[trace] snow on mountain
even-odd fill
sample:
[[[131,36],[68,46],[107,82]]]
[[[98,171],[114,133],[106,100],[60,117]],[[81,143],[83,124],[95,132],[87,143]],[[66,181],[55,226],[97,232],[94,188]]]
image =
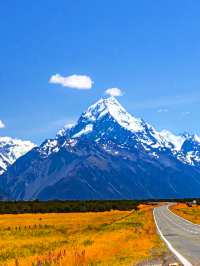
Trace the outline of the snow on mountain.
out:
[[[194,141],[196,141],[197,145],[200,145],[200,139],[195,133],[193,136]]]
[[[176,136],[166,130],[159,132],[140,118],[133,117],[122,107],[114,97],[106,99],[101,99],[82,113],[76,124],[63,127],[57,134],[55,139],[47,139],[38,147],[29,141],[14,140],[8,137],[0,138],[0,172],[5,172],[1,175],[0,186],[7,191],[16,199],[31,200],[38,197],[43,200],[56,199],[98,199],[147,198],[151,197],[170,198],[185,197],[198,195],[200,187],[200,138],[196,135],[190,135],[184,132]]]
[[[109,97],[111,98],[105,99],[106,100],[100,99],[96,104],[92,105],[83,113],[78,122],[75,126],[81,121],[86,123],[93,124],[97,121],[100,120],[107,114],[111,115],[122,127],[132,132],[140,132],[144,131],[144,121],[141,119],[132,117],[118,102],[114,97]],[[78,136],[81,137],[82,133]],[[87,130],[86,130],[87,133],[89,131]],[[85,131],[84,132],[83,134],[85,134]]]
[[[166,140],[166,146],[169,147],[170,147],[175,150],[180,151],[182,146],[184,142],[190,135],[184,132],[180,134],[177,136],[173,135],[170,131],[164,130],[160,132],[161,136]],[[171,147],[170,143],[174,145]]]
[[[24,142],[8,138],[0,139],[0,167],[4,170],[8,165],[13,164],[1,175],[0,185],[17,199],[31,200],[37,197],[44,200],[57,198],[64,199],[118,198],[173,197],[193,195],[194,191],[198,194],[200,184],[199,180],[200,164],[200,138],[196,135],[191,136],[184,132],[175,137],[171,132],[165,130],[159,133],[150,125],[146,123],[140,118],[133,117],[122,107],[113,96],[105,100],[102,99],[88,108],[80,117],[75,125],[67,125],[60,130],[55,139],[47,139],[38,147],[33,148],[35,145],[29,142]],[[32,148],[26,156],[19,157]]]
[[[199,170],[181,162],[164,150],[159,153],[159,157],[145,150],[142,151],[129,145],[119,144],[117,140],[105,139],[101,139],[94,141],[87,138],[83,138],[71,139],[65,136],[55,140],[47,140],[39,147],[35,147],[27,154],[15,161],[1,177],[0,182],[0,186],[11,194],[16,200],[32,200],[38,198],[42,200],[63,199],[61,200],[74,199],[86,200],[93,199],[112,199],[157,198],[171,198],[195,196],[199,194],[200,184]]]
[[[18,158],[26,153],[36,146],[36,145],[32,143],[29,141],[24,141],[17,139],[13,139],[9,137],[0,137],[0,174],[1,174],[6,170],[8,166],[14,163]]]
[[[75,125],[67,125],[60,130],[56,136],[57,139],[62,136],[66,136],[70,138],[84,138],[86,137],[95,140],[106,138],[117,140],[119,143],[131,145],[137,148],[138,147],[147,151],[159,159],[159,152],[167,150],[170,154],[185,163],[192,165],[200,165],[200,158],[198,154],[197,143],[200,143],[200,138],[196,135],[191,136],[187,133],[183,132],[176,136],[169,131],[165,130],[158,132],[150,125],[145,122],[140,118],[136,118],[130,115],[119,103],[113,96],[107,99],[101,99],[97,102],[89,107],[81,116]]]
[[[57,139],[61,136],[67,136],[73,138],[87,137],[95,140],[101,138],[110,138],[117,139],[121,142],[130,144],[130,142],[135,144],[139,142],[146,149],[146,145],[151,145],[152,148],[165,147],[165,141],[161,135],[150,125],[146,123],[140,118],[136,118],[130,115],[118,102],[114,97],[111,97],[107,99],[101,99],[96,103],[92,105],[85,111],[83,113],[75,125],[70,125],[66,126],[60,130],[56,136]]]
[[[70,124],[65,126],[60,130],[59,130],[56,136],[58,138],[64,136],[66,136],[71,129],[72,128],[74,127],[74,124]]]
[[[192,135],[192,136],[187,133],[183,132],[181,133],[177,136],[173,135],[170,131],[164,130],[160,133],[166,141],[166,145],[167,147],[171,147],[173,155],[176,157],[185,164],[190,164],[188,165],[195,166],[200,165],[200,139],[196,134]]]
[[[188,137],[184,142],[181,148],[181,150],[178,154],[178,159],[182,160],[182,162],[189,164],[193,166],[199,165],[200,163],[200,138],[195,134],[193,135]]]
[[[114,97],[110,97],[110,98],[104,100],[102,99],[95,104],[91,106],[84,112],[82,116],[86,122],[90,121],[92,123],[96,122],[96,120],[99,120],[103,118],[106,114],[110,114],[121,126],[128,130],[136,132],[141,131],[143,131],[143,120],[139,118],[135,118],[130,115],[118,102]]]

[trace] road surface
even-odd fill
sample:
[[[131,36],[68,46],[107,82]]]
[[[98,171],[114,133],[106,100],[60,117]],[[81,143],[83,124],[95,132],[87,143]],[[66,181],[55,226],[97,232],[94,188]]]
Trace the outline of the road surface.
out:
[[[159,233],[163,239],[167,244],[168,247],[173,251],[183,264],[185,266],[200,266],[200,226],[191,223],[177,216],[170,211],[169,211],[168,207],[174,204],[168,203],[168,205],[161,206],[154,209],[154,216],[157,226]]]

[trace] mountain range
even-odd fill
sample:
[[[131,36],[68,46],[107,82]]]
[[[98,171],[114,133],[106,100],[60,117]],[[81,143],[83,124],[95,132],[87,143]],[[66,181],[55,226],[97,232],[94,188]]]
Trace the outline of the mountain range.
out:
[[[13,139],[9,137],[0,137],[0,174],[1,174],[8,169],[6,168],[11,165],[20,157],[25,154],[34,147],[37,146],[29,141],[24,141],[17,139]]]
[[[42,200],[57,199],[110,199],[159,198],[198,197],[200,193],[200,138],[196,135],[190,135],[184,132],[177,136],[166,130],[159,132],[140,118],[134,118],[122,107],[113,96],[105,100],[101,99],[82,113],[76,124],[64,126],[57,134],[55,139],[47,139],[39,147],[31,143],[26,145],[27,151],[23,156],[13,157],[4,167],[0,179],[0,186],[16,199],[21,200],[32,200],[38,198]],[[8,160],[11,153],[9,146],[4,145]],[[0,151],[0,156],[4,153]]]
[[[180,133],[179,136],[175,136],[170,132],[164,129],[162,132],[158,132],[150,125],[146,123],[140,118],[134,118],[122,107],[114,97],[111,97],[105,100],[101,99],[95,104],[89,107],[81,116],[75,125],[69,125],[65,126],[57,133],[56,138],[63,136],[71,138],[88,138],[92,140],[97,140],[103,138],[108,138],[117,140],[120,143],[133,146],[136,148],[140,146],[143,149],[147,150],[150,154],[153,153],[156,157],[158,152],[167,150],[184,163],[192,165],[199,165],[200,159],[199,152],[200,138],[196,135],[190,135],[184,132]]]

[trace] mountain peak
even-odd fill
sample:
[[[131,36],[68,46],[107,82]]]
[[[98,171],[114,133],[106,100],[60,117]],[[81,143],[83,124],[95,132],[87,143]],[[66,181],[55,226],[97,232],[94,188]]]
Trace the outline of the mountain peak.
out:
[[[174,149],[176,150],[180,150],[185,140],[188,138],[189,134],[185,133],[186,132],[181,133],[177,136],[173,135],[170,131],[166,130],[161,131],[160,133],[165,140],[169,143],[172,143],[174,145]]]
[[[125,137],[125,136],[129,136],[127,141],[130,143],[137,143],[141,141],[142,145],[158,145],[164,146],[164,141],[160,134],[151,126],[146,123],[140,118],[136,118],[130,115],[120,104],[113,96],[106,99],[101,99],[94,104],[89,107],[84,111],[75,125],[69,129],[69,126],[65,127],[59,131],[56,137],[66,136],[74,138],[86,137],[95,140],[101,138],[107,138],[118,139],[118,141],[122,141]]]
[[[57,133],[56,138],[58,138],[62,136],[70,136],[70,131],[71,131],[75,132],[74,137],[79,137],[83,134],[85,135],[91,132],[91,131],[93,127],[92,125],[97,121],[101,120],[101,118],[108,114],[112,116],[116,119],[116,114],[123,113],[127,112],[125,110],[112,95],[111,97],[110,97],[106,99],[102,99],[102,98],[94,104],[88,107],[82,114],[78,121],[75,125],[67,125],[65,126]],[[80,133],[80,130],[74,130],[77,126],[81,124],[84,125],[84,129],[82,128]]]
[[[23,141],[19,139],[13,139],[10,137],[0,137],[0,148],[1,152],[0,157],[0,173],[1,175],[3,171],[7,169],[7,167],[13,163],[20,157],[36,146],[36,145],[32,143],[29,141]]]
[[[100,120],[106,115],[112,116],[111,117],[115,120],[123,127],[128,130],[136,132],[145,130],[144,129],[144,122],[142,119],[133,117],[127,112],[115,98],[115,97],[112,96],[106,99],[101,99],[93,105],[92,105],[83,113],[78,122],[79,123],[80,121],[85,122],[93,123]]]
[[[122,107],[119,103],[114,96],[111,96],[111,97],[104,99],[101,98],[101,99],[94,104],[90,106],[87,110],[89,109],[96,108],[98,106],[105,105],[103,106],[108,107],[110,105],[117,105],[117,106],[122,108]]]
[[[180,133],[179,136],[187,138],[190,137],[190,133],[189,135],[188,133],[184,131]]]
[[[118,115],[121,113],[126,113],[126,111],[113,96],[112,97],[105,99],[101,99],[94,104],[89,107],[86,111],[84,111],[78,122],[80,121],[89,122],[93,123],[94,121],[99,120],[105,115],[109,113],[112,116],[116,119],[117,119],[117,113]]]
[[[56,136],[56,138],[59,138],[63,136],[68,136],[68,134],[70,131],[75,125],[76,124],[69,124],[65,126],[60,130],[59,130]]]
[[[119,104],[119,103],[114,96],[112,96],[106,99],[103,100],[107,103],[115,103]]]
[[[200,143],[200,138],[195,134],[193,134],[192,137],[194,140]]]

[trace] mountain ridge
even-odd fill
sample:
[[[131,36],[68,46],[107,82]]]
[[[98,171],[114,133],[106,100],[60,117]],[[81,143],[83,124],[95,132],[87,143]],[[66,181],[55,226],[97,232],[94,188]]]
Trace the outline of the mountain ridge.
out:
[[[140,118],[134,118],[112,97],[105,100],[102,99],[85,110],[80,117],[75,125],[64,126],[58,133],[55,139],[46,139],[40,146],[35,147],[19,158],[1,175],[0,186],[18,200],[32,200],[38,198],[42,200],[59,199],[109,199],[160,198],[197,197],[200,190],[200,160],[199,156],[200,148],[200,140],[198,136],[183,132],[176,136],[166,130],[159,133],[150,125]]]
[[[158,149],[169,149],[174,156],[183,162],[193,165],[199,165],[200,161],[199,153],[194,153],[195,146],[190,145],[191,151],[184,152],[185,145],[183,146],[184,142],[192,137],[197,139],[195,141],[200,143],[200,138],[196,135],[191,135],[185,132],[180,133],[178,136],[173,135],[170,131],[164,130],[160,132],[156,131],[153,127],[140,118],[136,118],[132,116],[120,105],[116,99],[113,96],[105,100],[101,99],[94,104],[87,108],[87,110],[82,113],[76,124],[63,127],[56,136],[56,138],[67,136],[71,138],[75,138],[86,137],[95,140],[101,138],[107,138],[118,139],[119,142],[124,144],[139,145],[150,152],[156,154]],[[191,160],[190,152],[193,154],[193,160]]]
[[[0,137],[0,174],[1,174],[8,169],[6,168],[8,167],[14,163],[19,157],[23,155],[34,147],[36,146],[36,145],[29,141],[23,141],[19,139],[13,139],[9,137]]]
[[[59,199],[121,199],[174,197],[175,198],[179,195],[184,197],[188,196],[197,195],[200,188],[200,169],[193,167],[189,165],[185,165],[166,151],[160,151],[159,158],[149,153],[145,150],[131,146],[120,144],[115,140],[110,139],[102,139],[94,141],[87,138],[71,139],[66,137],[62,137],[57,140],[47,140],[39,147],[34,148],[15,162],[2,177],[0,181],[0,185],[14,197],[18,200],[32,200],[38,198],[42,200]],[[51,147],[50,151],[47,147]]]

